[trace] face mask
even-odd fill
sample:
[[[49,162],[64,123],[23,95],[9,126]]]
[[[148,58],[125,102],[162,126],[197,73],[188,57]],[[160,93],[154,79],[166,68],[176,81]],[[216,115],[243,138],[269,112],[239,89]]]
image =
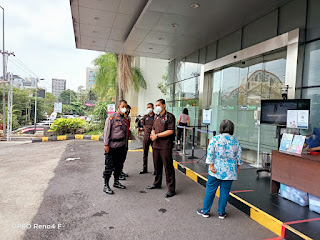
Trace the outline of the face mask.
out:
[[[120,112],[124,114],[124,112],[125,114],[127,110],[125,109],[127,108],[120,108]]]
[[[147,108],[147,113],[149,114],[153,112],[153,109],[151,108]]]
[[[161,110],[162,112],[162,107],[158,106],[157,105],[155,109],[156,113],[156,114],[160,114]]]

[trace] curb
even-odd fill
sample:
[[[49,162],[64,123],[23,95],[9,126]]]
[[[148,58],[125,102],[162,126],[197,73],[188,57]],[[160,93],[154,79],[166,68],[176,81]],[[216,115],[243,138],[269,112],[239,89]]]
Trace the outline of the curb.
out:
[[[103,141],[103,136],[95,135],[58,135],[60,136],[44,137],[38,138],[34,138],[32,139],[32,143],[39,142],[55,141],[72,140],[77,139],[92,140],[99,141]]]
[[[265,212],[249,203],[233,193],[230,192],[230,196],[228,202],[241,211],[248,215],[252,219],[271,231],[284,239],[299,239],[312,240],[311,238],[303,234],[292,227]],[[206,187],[207,178],[204,177],[174,160],[173,161],[174,168],[178,170],[194,181],[205,187]],[[216,196],[219,197],[220,193],[219,188],[216,193]]]

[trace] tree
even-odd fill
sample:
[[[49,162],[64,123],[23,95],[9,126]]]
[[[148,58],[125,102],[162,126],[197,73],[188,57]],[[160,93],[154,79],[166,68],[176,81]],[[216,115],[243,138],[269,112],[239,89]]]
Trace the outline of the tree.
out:
[[[59,98],[59,100],[64,104],[69,104],[69,106],[72,102],[76,102],[77,100],[77,95],[73,90],[67,89],[68,90],[64,90],[60,93]]]
[[[46,92],[46,95],[44,100],[45,110],[48,115],[52,115],[51,114],[54,110],[54,103],[56,102],[56,98],[52,93]]]
[[[166,73],[162,75],[163,82],[160,83],[159,82],[157,86],[161,92],[165,95],[167,94],[167,86],[168,74],[168,70],[166,67]]]
[[[77,97],[77,101],[83,104],[88,100],[89,96],[89,91],[84,88],[84,86],[79,86],[78,88]]]
[[[132,57],[125,55],[119,55],[112,53],[105,53],[97,58],[93,61],[94,65],[98,68],[95,79],[95,90],[102,99],[108,94],[118,92],[118,97],[122,98],[123,93],[127,92],[130,86],[132,85],[136,91],[140,91],[140,87],[147,89],[147,85],[140,68],[132,66]]]

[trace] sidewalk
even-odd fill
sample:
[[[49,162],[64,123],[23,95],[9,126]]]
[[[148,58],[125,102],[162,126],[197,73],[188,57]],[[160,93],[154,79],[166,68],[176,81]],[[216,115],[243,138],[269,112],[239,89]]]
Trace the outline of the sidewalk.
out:
[[[288,239],[320,239],[320,214],[310,211],[308,207],[302,207],[297,204],[283,198],[274,194],[270,195],[270,173],[263,172],[256,174],[256,168],[251,167],[247,162],[240,166],[240,171],[238,180],[233,183],[231,191],[232,193],[229,200],[230,203],[245,213],[253,219],[274,232],[278,235]],[[173,152],[173,158],[177,162],[179,171],[186,172],[184,168],[188,168],[192,172],[202,177],[197,179],[198,182],[205,186],[208,175],[208,170],[205,164],[205,150],[201,149],[195,149],[195,153],[196,159],[189,159],[192,150],[187,149],[188,156],[180,155],[181,152]]]
[[[217,201],[214,202],[213,215],[208,220],[196,214],[196,209],[202,206],[205,189],[180,172],[176,170],[177,195],[169,199],[165,199],[164,195],[167,190],[164,183],[161,190],[147,190],[145,186],[152,184],[154,176],[150,174],[139,175],[142,163],[142,152],[129,152],[124,171],[129,174],[129,178],[121,183],[127,186],[126,190],[115,189],[115,194],[111,196],[102,192],[103,184],[102,172],[104,168],[103,143],[97,141],[72,140],[59,142],[48,142],[15,146],[11,146],[0,152],[0,182],[1,196],[0,200],[2,219],[0,223],[0,239],[102,239],[152,239],[156,240],[173,239],[237,239],[249,239],[253,240],[275,238],[275,234],[253,221],[246,215],[231,205],[227,206],[228,217],[224,220],[219,220],[216,213]],[[34,224],[55,224],[56,229],[34,229]],[[32,228],[24,230],[13,228],[12,224],[31,224]],[[80,157],[80,160],[65,161],[65,158]],[[150,156],[149,161],[149,172],[153,170]],[[56,224],[62,224],[59,230]],[[37,154],[34,153],[37,148]]]

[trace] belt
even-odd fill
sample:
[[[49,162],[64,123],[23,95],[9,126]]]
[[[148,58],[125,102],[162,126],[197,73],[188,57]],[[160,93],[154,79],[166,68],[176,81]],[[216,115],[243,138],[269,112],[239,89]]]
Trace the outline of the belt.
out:
[[[111,142],[120,142],[126,139],[125,138],[124,136],[123,138],[115,139],[110,139]]]

